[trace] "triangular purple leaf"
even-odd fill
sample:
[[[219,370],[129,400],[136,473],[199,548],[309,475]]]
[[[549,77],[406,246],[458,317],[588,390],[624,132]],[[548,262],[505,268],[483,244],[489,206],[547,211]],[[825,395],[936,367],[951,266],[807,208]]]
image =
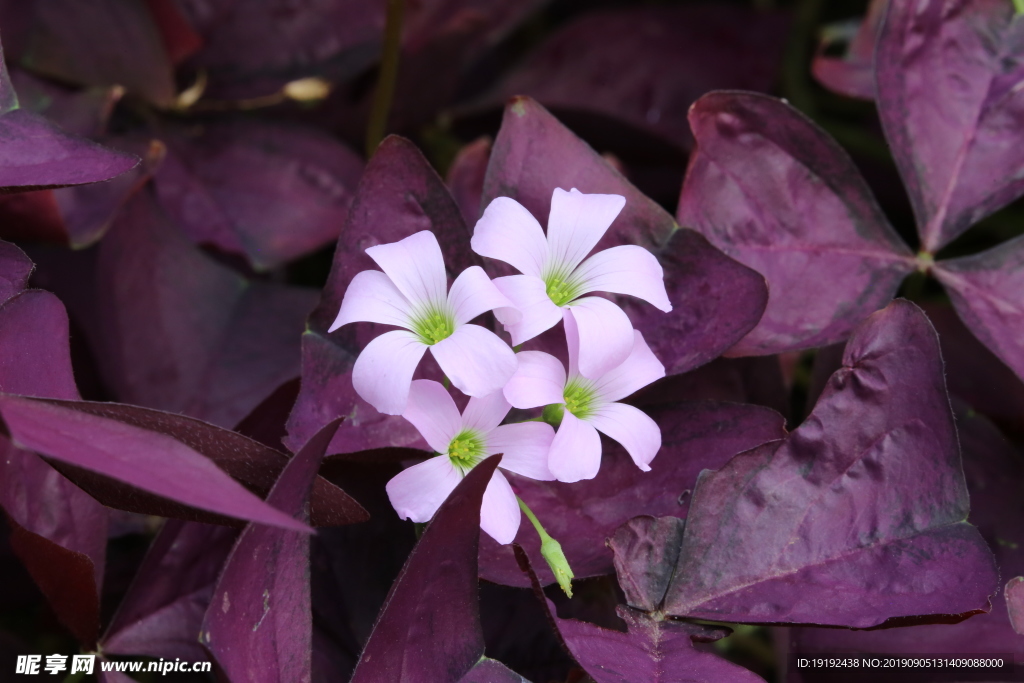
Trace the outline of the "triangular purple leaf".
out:
[[[211,653],[229,680],[276,683],[309,683],[312,675],[312,613],[310,593],[309,536],[292,530],[251,524],[244,531],[233,549],[221,574],[202,625],[200,641]],[[301,522],[309,520],[309,498],[313,482],[338,422],[334,421],[323,428],[303,446],[286,467],[267,498],[268,503]]]
[[[937,337],[920,308],[900,299],[862,324],[847,343],[842,368],[835,373],[808,419],[785,440],[761,446],[736,457],[718,472],[706,472],[699,480],[689,514],[677,566],[663,608],[669,614],[742,622],[798,622],[868,627],[896,617],[986,611],[998,577],[993,558],[977,529],[966,523],[969,503],[953,418],[945,388]]]
[[[480,509],[485,489],[501,459],[501,455],[489,457],[471,470],[446,499],[421,537],[394,584],[353,675],[352,683],[374,683],[385,680],[397,683],[426,683],[430,681],[459,681],[480,659],[484,652],[477,593],[477,567]]]
[[[489,137],[482,137],[460,149],[448,170],[445,181],[462,213],[466,226],[473,226],[482,214],[483,209],[481,205],[484,187],[484,182],[493,142]]]
[[[1024,21],[1015,12],[1012,2],[927,0],[923,2],[889,2],[875,57],[878,109],[888,139],[913,204],[923,249],[932,254],[977,222],[1024,193],[1022,134],[1017,122],[1024,113],[1024,95],[1018,86],[1024,79]]]
[[[0,241],[0,303],[5,302],[28,286],[28,280],[34,268],[33,263],[22,250],[15,245],[4,241]]]
[[[731,350],[729,355],[759,355],[826,345],[844,339],[861,320],[890,301],[903,278],[916,267],[909,251],[889,224],[850,158],[829,135],[782,100],[750,93],[718,92],[703,96],[690,110],[690,122],[697,142],[680,199],[678,218],[681,225],[696,229],[728,255],[765,276],[770,291],[767,308],[758,326]]]
[[[457,683],[530,683],[526,679],[512,671],[500,662],[495,660],[484,657],[464,676]]]

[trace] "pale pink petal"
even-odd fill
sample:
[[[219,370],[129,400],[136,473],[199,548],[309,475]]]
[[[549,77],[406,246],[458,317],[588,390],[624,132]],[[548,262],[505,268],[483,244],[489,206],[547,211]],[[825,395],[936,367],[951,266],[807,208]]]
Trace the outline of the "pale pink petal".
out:
[[[518,309],[495,285],[480,266],[472,266],[461,273],[455,280],[448,295],[448,302],[454,312],[456,324],[466,324],[486,311],[501,309],[502,318],[516,324],[522,316]]]
[[[573,302],[567,309],[568,314],[572,316],[578,332],[578,353],[579,373],[589,379],[597,379],[625,361],[632,349],[634,337],[631,322],[622,309],[609,300],[597,297],[586,297]]]
[[[499,471],[495,471],[483,495],[480,517],[480,527],[500,544],[509,544],[514,540],[519,528],[521,520],[521,513],[515,494],[507,480]]]
[[[549,471],[548,456],[555,433],[551,425],[543,422],[524,422],[499,426],[490,433],[487,438],[488,454],[503,453],[500,467],[532,479],[546,481],[554,479],[554,475]]]
[[[603,401],[612,402],[626,397],[666,375],[665,368],[652,352],[639,331],[634,330],[634,342],[630,354],[624,362],[601,377],[595,383],[595,388]]]
[[[502,391],[499,390],[482,397],[475,397],[470,399],[462,416],[462,423],[464,427],[474,429],[484,434],[489,433],[497,427],[509,412],[511,406],[505,398]]]
[[[517,354],[518,367],[515,373],[504,386],[504,396],[513,407],[524,409],[564,402],[564,389],[566,382],[566,373],[561,361],[549,354],[537,351],[524,351]]]
[[[600,407],[594,414],[586,419],[595,428],[621,444],[639,468],[644,471],[650,471],[649,465],[661,447],[661,434],[660,429],[653,419],[635,407],[618,403],[610,403]]]
[[[413,374],[427,347],[412,332],[396,330],[384,334],[372,340],[363,350],[356,360],[352,372],[353,387],[360,396],[382,414],[399,415],[405,410]]]
[[[359,321],[385,324],[408,328],[410,323],[409,319],[412,307],[409,301],[397,288],[387,275],[379,271],[368,270],[360,272],[354,277],[346,290],[338,315],[328,331],[332,332],[346,324]]]
[[[430,458],[424,462],[405,469],[389,481],[385,488],[392,505],[400,517],[421,523],[429,521],[446,498],[462,479],[462,475],[455,469],[448,457],[443,455]]]
[[[513,199],[506,197],[497,197],[488,205],[475,227],[471,242],[472,249],[478,254],[505,262],[515,267],[522,273],[539,277],[548,256],[548,245],[541,226],[529,211]]]
[[[596,291],[630,295],[644,300],[666,313],[671,311],[672,307],[665,288],[663,268],[653,253],[642,247],[633,245],[625,245],[611,248],[596,253],[581,264],[574,274],[582,281],[583,293]]]
[[[595,477],[599,470],[601,461],[601,444],[599,434],[592,425],[580,419],[566,410],[551,446],[548,458],[549,469],[558,481],[570,483]]]
[[[518,345],[535,337],[558,323],[562,316],[562,311],[548,296],[544,282],[539,278],[528,275],[515,275],[497,278],[493,281],[494,285],[510,300],[520,313],[518,318],[506,314],[504,309],[495,310],[495,316],[510,334],[514,345]]]
[[[584,194],[573,188],[569,193],[557,187],[553,193],[548,223],[547,236],[551,259],[546,266],[553,265],[571,270],[581,263],[604,235],[625,204],[625,198],[618,195]]]
[[[414,380],[411,385],[407,406],[402,415],[405,419],[412,423],[434,451],[446,454],[450,442],[462,429],[462,417],[454,401],[447,390],[440,383],[430,380]]]
[[[468,324],[458,327],[452,335],[430,347],[432,355],[453,385],[465,394],[471,396],[485,396],[501,389],[517,370],[517,359],[512,349],[491,331],[477,325]]]
[[[421,231],[394,243],[378,245],[367,248],[366,252],[390,278],[402,294],[416,307],[426,304],[440,304],[446,301],[447,291],[447,281],[442,252],[434,234],[429,231]]]

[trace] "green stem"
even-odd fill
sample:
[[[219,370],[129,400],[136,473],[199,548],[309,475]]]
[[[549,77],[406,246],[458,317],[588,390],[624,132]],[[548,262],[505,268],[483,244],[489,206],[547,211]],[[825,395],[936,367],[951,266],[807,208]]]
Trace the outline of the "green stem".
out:
[[[1013,0],[1016,13],[1020,14],[1024,13],[1024,0]]]
[[[517,501],[520,508],[533,525],[541,540],[541,552],[562,589],[568,597],[572,598],[571,582],[573,575],[572,571],[559,543],[548,534],[534,514],[522,499],[517,496]]]
[[[401,44],[401,33],[405,0],[388,0],[383,51],[378,81],[372,104],[366,139],[366,156],[371,157],[384,137],[393,100],[397,80],[399,59]]]

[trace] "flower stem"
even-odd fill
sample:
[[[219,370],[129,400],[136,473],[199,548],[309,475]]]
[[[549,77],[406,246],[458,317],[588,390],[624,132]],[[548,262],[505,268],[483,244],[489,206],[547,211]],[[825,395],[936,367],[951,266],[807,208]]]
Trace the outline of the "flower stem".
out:
[[[387,5],[383,51],[378,80],[372,104],[366,138],[366,156],[371,157],[384,137],[396,86],[405,0],[388,0]]]
[[[541,540],[541,552],[560,586],[568,597],[572,597],[571,583],[573,573],[559,543],[548,534],[534,514],[522,499],[517,496],[518,505],[533,525]]]

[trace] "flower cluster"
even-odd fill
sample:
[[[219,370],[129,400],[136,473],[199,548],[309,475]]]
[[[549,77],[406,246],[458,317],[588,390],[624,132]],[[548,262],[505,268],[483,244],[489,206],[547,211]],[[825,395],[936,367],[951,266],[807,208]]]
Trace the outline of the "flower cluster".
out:
[[[652,253],[640,246],[618,246],[589,255],[625,205],[624,197],[555,189],[546,233],[525,207],[505,196],[492,201],[475,227],[470,246],[477,254],[507,262],[522,274],[490,279],[479,266],[467,268],[449,286],[442,253],[434,234],[424,230],[395,243],[370,247],[365,251],[383,271],[362,271],[352,280],[331,331],[351,322],[364,321],[399,327],[372,340],[355,361],[352,374],[354,389],[382,414],[403,415],[439,455],[404,470],[387,484],[388,497],[399,514],[416,522],[427,522],[466,472],[489,455],[503,453],[501,468],[534,479],[573,482],[597,476],[601,459],[600,431],[620,443],[644,472],[661,447],[660,429],[648,415],[619,401],[665,375],[665,370],[621,308],[595,291],[636,296],[666,312],[671,310],[660,264]],[[504,475],[496,471],[484,495],[480,527],[501,544],[511,543],[519,529],[521,504]],[[517,347],[563,321],[569,362],[568,370],[551,354],[528,350],[517,353],[494,332],[470,322],[490,310]],[[447,389],[438,382],[412,379],[427,350],[451,384],[470,399],[461,413]],[[512,408],[544,408],[543,418],[515,424],[501,424]]]

